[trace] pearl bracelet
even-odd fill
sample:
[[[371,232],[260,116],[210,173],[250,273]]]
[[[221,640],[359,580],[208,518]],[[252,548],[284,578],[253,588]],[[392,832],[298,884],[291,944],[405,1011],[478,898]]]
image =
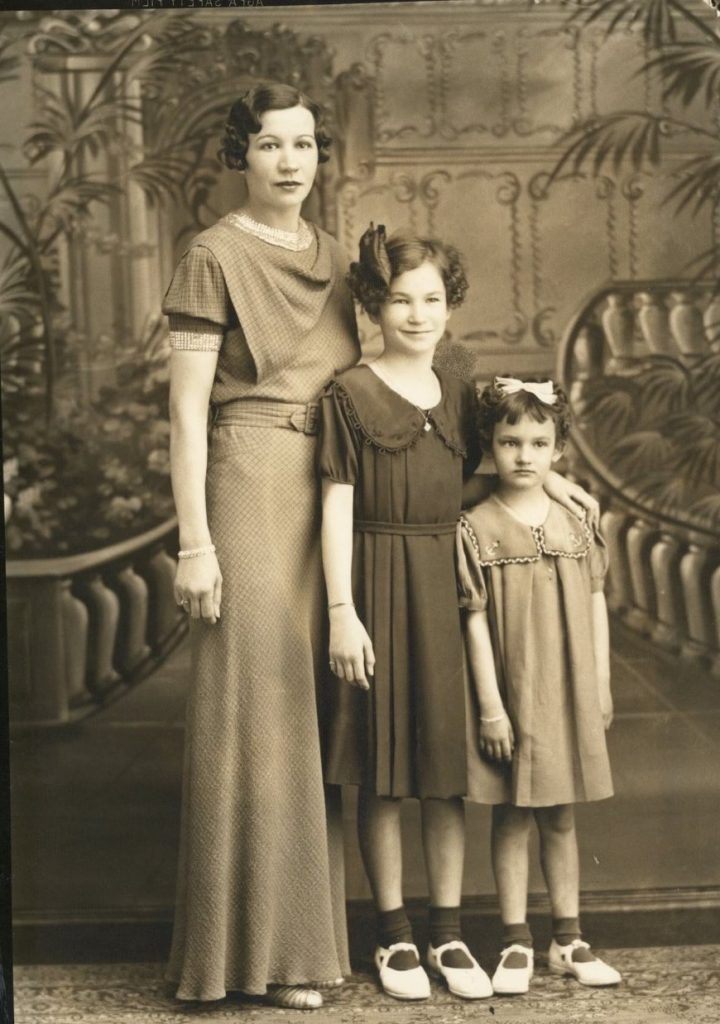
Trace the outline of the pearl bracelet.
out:
[[[487,718],[480,716],[480,721],[485,724],[489,724],[496,723],[502,720],[507,717],[505,713],[500,714],[502,715]]]
[[[216,549],[214,544],[211,544],[193,549],[182,550],[178,551],[178,559],[187,559],[201,556],[210,553],[214,553]]]

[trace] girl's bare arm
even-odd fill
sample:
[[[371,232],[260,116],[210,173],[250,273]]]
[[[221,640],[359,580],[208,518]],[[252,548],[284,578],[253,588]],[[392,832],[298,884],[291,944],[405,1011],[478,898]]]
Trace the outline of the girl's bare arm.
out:
[[[329,608],[330,632],[329,656],[332,669],[338,677],[364,689],[369,689],[368,676],[373,674],[375,658],[371,641],[354,608],[352,589],[353,485],[322,479],[322,554]]]
[[[511,760],[514,743],[512,726],[505,710],[498,686],[488,620],[486,611],[471,610],[467,612],[466,627],[468,658],[480,710],[479,735],[480,748],[487,756],[497,760]]]
[[[612,723],[614,713],[610,682],[610,658],[609,627],[606,601],[603,591],[592,593],[593,642],[596,671],[598,681],[600,705],[605,727],[607,730]]]

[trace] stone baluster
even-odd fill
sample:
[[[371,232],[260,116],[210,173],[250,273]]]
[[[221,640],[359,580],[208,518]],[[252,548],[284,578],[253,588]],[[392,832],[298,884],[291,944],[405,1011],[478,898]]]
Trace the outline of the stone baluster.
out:
[[[116,594],[106,586],[101,576],[96,573],[84,579],[81,584],[82,594],[87,604],[89,617],[88,680],[88,687],[94,695],[101,696],[120,679],[113,663],[119,618],[120,603]]]
[[[141,570],[148,584],[150,601],[148,639],[153,651],[161,650],[166,642],[186,618],[185,614],[177,604],[174,597],[174,581],[176,566],[176,561],[168,555],[163,547],[153,553]]]
[[[655,616],[655,604],[654,583],[649,561],[651,549],[657,538],[657,528],[644,518],[637,518],[627,531],[626,540],[629,574],[632,587],[632,606],[627,609],[624,618],[628,625],[635,630],[646,635],[651,633]]]
[[[688,635],[681,648],[682,655],[691,659],[704,659],[710,655],[715,645],[715,629],[710,598],[710,582],[709,575],[711,567],[712,551],[708,548],[706,538],[691,535],[688,551],[680,561],[680,572],[688,631]]]
[[[703,323],[706,339],[711,351],[715,353],[720,353],[720,293],[712,296],[710,301],[703,314]]]
[[[711,671],[714,678],[720,679],[720,566],[718,566],[712,574],[710,590],[715,626],[715,638],[716,652],[714,656]]]
[[[611,354],[611,358],[607,365],[607,372],[621,374],[631,371],[635,362],[634,349],[634,317],[625,295],[621,293],[612,293],[608,295],[606,308],[602,312],[601,320],[604,332]]]
[[[129,673],[150,656],[151,651],[147,641],[149,600],[147,583],[129,566],[124,566],[115,576],[116,585],[119,592],[121,613],[118,636],[117,655],[118,666],[123,673]]]
[[[661,296],[653,292],[642,292],[637,295],[640,304],[638,312],[638,322],[643,336],[650,352],[656,354],[676,356],[677,352],[669,328],[667,308],[663,301]]]
[[[685,549],[673,534],[664,531],[652,549],[650,557],[651,570],[653,575],[656,604],[656,622],[651,635],[654,642],[663,649],[675,652],[680,649],[682,638],[686,632],[679,565]]]
[[[86,686],[88,675],[88,626],[89,618],[87,608],[83,602],[73,595],[71,588],[72,580],[68,578],[61,581],[59,599],[63,633],[65,672],[65,682],[68,705],[71,708],[88,702],[93,698]]]
[[[704,334],[702,316],[689,291],[685,290],[676,290],[671,293],[671,306],[669,316],[669,325],[672,336],[682,359],[687,363],[692,363],[708,352]]]
[[[610,610],[617,612],[624,611],[633,605],[633,589],[625,541],[625,535],[631,520],[625,513],[610,508],[601,516],[601,530],[608,548],[610,566],[608,576],[607,602]]]

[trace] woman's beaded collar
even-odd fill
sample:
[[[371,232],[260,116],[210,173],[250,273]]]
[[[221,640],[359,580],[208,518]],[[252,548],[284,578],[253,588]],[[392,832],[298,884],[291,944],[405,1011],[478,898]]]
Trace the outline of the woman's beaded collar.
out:
[[[300,219],[298,232],[294,232],[272,227],[257,221],[242,211],[227,214],[227,219],[234,225],[246,232],[270,244],[295,252],[307,250],[311,246],[313,239],[313,234],[309,226],[304,220]]]

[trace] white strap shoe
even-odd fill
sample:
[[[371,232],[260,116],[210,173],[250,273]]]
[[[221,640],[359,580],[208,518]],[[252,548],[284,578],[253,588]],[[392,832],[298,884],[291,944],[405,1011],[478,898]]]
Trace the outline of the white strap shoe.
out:
[[[591,953],[589,944],[581,939],[575,939],[570,944],[562,946],[553,939],[549,948],[548,957],[549,967],[552,973],[574,976],[581,984],[594,987],[601,987],[621,983],[622,977],[619,972]]]
[[[532,949],[521,944],[513,943],[502,950],[499,964],[494,973],[492,980],[492,986],[495,993],[506,995],[523,994],[528,992],[530,980],[534,972],[534,954]]]
[[[453,940],[438,947],[429,946],[427,956],[428,967],[432,975],[443,977],[451,993],[465,999],[477,999],[490,997],[493,993],[493,988],[488,976],[470,952],[466,944],[459,940]],[[443,954],[451,950],[460,950],[471,960],[471,966],[462,968],[446,966],[442,961]]]
[[[397,942],[386,948],[378,946],[375,952],[374,960],[379,974],[380,982],[385,993],[397,999],[410,1000],[426,999],[430,997],[430,985],[428,976],[421,965],[418,950],[414,944],[405,942]],[[395,969],[387,963],[393,954],[401,950],[414,952],[419,966],[405,970]]]

